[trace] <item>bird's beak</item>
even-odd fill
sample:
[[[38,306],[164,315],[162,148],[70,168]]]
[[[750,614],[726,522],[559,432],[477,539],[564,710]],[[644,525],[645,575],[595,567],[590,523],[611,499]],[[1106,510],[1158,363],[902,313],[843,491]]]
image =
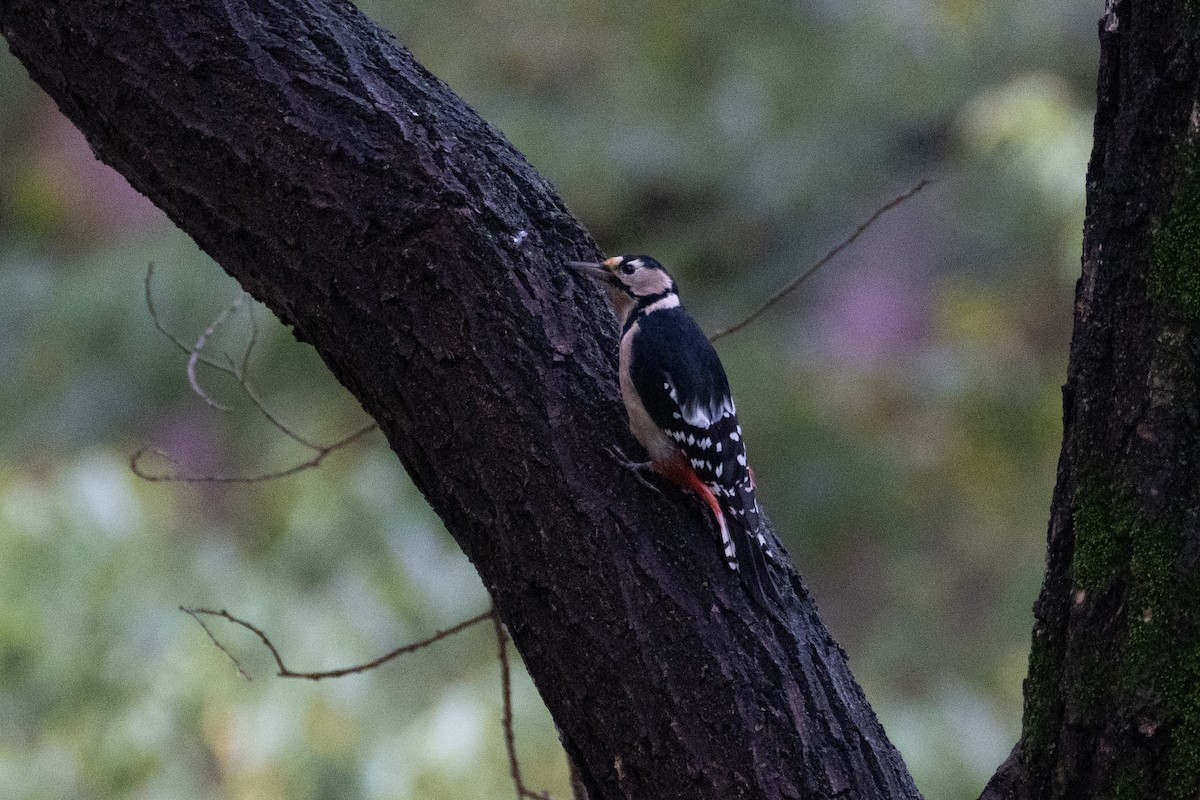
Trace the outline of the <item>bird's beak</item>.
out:
[[[592,262],[568,261],[565,266],[578,273],[582,274],[597,280],[605,282],[611,282],[612,278],[612,274],[609,268],[604,264]]]

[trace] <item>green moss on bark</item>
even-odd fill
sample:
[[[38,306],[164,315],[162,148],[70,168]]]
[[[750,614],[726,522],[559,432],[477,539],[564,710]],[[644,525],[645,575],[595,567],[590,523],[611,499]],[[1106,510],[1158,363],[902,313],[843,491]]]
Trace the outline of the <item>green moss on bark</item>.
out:
[[[1058,677],[1062,662],[1062,656],[1040,623],[1035,626],[1029,661],[1029,669],[1025,684],[1025,707],[1024,711],[1022,759],[1030,771],[1037,774],[1045,772],[1038,765],[1053,762],[1053,746],[1059,731],[1061,710]]]
[[[1186,158],[1185,176],[1165,218],[1163,224],[1154,235],[1151,253],[1149,279],[1149,292],[1152,300],[1169,308],[1173,315],[1189,321],[1200,321],[1200,154],[1193,147]]]
[[[1072,585],[1078,589],[1089,590],[1101,589],[1111,584],[1124,567],[1130,533],[1134,527],[1135,507],[1127,493],[1117,490],[1107,481],[1092,480],[1081,483],[1076,493],[1073,521],[1075,544],[1072,561]]]
[[[1125,717],[1132,747],[1144,755],[1124,759],[1130,769],[1111,788],[1113,798],[1195,798],[1200,792],[1200,652],[1196,632],[1200,619],[1200,580],[1181,569],[1184,515],[1175,512],[1159,519],[1137,501],[1133,493],[1119,488],[1120,482],[1107,477],[1080,480],[1073,511],[1074,547],[1072,566],[1073,603],[1084,604],[1106,591],[1123,590],[1123,622],[1103,642],[1103,632],[1081,621],[1074,631],[1066,674],[1061,672],[1064,663],[1045,633],[1035,636],[1031,656],[1025,720],[1026,744],[1035,753],[1053,745],[1062,725],[1062,703],[1068,703],[1074,723],[1099,724],[1101,717],[1115,712]],[[1166,769],[1166,793],[1162,793],[1162,768]]]
[[[1179,568],[1183,541],[1181,519],[1139,521],[1132,534],[1127,612],[1126,664],[1123,669],[1123,692],[1139,736],[1149,743],[1154,737],[1166,736],[1167,798],[1195,798],[1200,787],[1200,655],[1193,632],[1200,609],[1199,584],[1194,578],[1184,578]]]
[[[1169,738],[1167,766],[1170,796],[1174,798],[1195,798],[1200,790],[1200,651],[1194,631],[1200,607],[1200,587],[1195,579],[1177,580],[1177,559],[1158,563],[1163,570],[1157,577],[1159,584],[1151,587],[1158,594],[1148,598],[1147,607],[1163,613],[1157,625],[1154,620],[1144,625],[1140,636],[1131,636],[1131,650],[1139,652],[1145,669],[1150,670],[1153,663],[1159,665],[1152,684],[1159,693],[1165,707],[1163,717]]]

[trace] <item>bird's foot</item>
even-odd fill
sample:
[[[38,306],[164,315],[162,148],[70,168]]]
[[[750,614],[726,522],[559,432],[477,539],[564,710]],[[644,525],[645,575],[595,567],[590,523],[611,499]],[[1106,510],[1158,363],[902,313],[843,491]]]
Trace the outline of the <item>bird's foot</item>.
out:
[[[650,482],[647,478],[647,474],[654,473],[654,468],[652,462],[636,462],[631,460],[618,448],[614,446],[605,447],[606,454],[619,465],[632,472],[639,482],[656,493],[662,494],[661,490]]]

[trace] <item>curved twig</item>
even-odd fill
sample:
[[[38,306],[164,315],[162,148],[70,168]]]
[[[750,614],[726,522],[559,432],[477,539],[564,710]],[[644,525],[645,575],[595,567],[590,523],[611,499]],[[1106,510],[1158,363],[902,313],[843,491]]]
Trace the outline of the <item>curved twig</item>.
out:
[[[174,482],[248,484],[284,478],[319,466],[330,453],[347,446],[379,426],[373,422],[328,445],[318,444],[294,430],[272,412],[247,378],[251,354],[258,341],[258,325],[253,312],[249,313],[250,335],[240,359],[236,361],[228,353],[224,364],[202,352],[210,337],[215,334],[244,303],[247,295],[241,295],[217,316],[192,345],[177,336],[163,324],[154,301],[153,292],[154,265],[151,261],[147,267],[144,285],[147,310],[156,329],[178,348],[188,355],[187,376],[190,387],[207,405],[221,411],[230,411],[227,407],[212,398],[199,383],[196,373],[196,365],[203,364],[228,375],[237,381],[243,392],[264,419],[283,435],[314,453],[311,458],[284,469],[248,476],[164,474],[159,475],[146,472],[141,465],[142,459],[151,453],[178,467],[180,463],[160,449],[149,446],[137,450],[130,456],[130,468],[138,477],[151,482]]]
[[[152,454],[180,467],[179,462],[160,449],[150,446],[143,447],[133,453],[130,458],[130,469],[138,477],[149,482],[219,483],[228,484],[247,484],[263,482],[289,477],[309,469],[317,468],[332,453],[350,444],[379,426],[375,423],[371,423],[329,445],[304,444],[317,452],[312,458],[281,470],[245,476],[235,475],[220,475],[152,474],[142,468],[141,461],[147,454]]]
[[[738,332],[746,327],[772,306],[811,277],[822,267],[844,249],[851,244],[886,212],[908,200],[933,181],[929,179],[922,179],[910,189],[894,198],[878,208],[846,238],[828,252],[804,272],[781,288],[755,310],[740,322],[710,335],[710,341],[714,342],[728,335]]]
[[[508,635],[498,614],[493,614],[493,621],[498,647],[498,657],[501,668],[503,707],[503,715],[502,722],[511,775],[517,794],[518,800],[553,800],[548,792],[536,792],[527,788],[523,780],[519,759],[516,751],[511,692],[511,672],[507,650]]]
[[[192,616],[202,627],[210,639],[234,664],[242,675],[249,681],[250,677],[240,663],[216,637],[202,619],[202,615],[223,618],[254,633],[271,653],[278,670],[276,674],[280,677],[305,679],[315,681],[365,672],[375,668],[397,657],[422,649],[494,616],[495,612],[491,609],[447,629],[438,631],[425,639],[399,647],[371,661],[349,667],[324,671],[295,671],[286,666],[279,651],[265,632],[254,624],[233,615],[225,609],[218,610],[180,606],[180,610]]]

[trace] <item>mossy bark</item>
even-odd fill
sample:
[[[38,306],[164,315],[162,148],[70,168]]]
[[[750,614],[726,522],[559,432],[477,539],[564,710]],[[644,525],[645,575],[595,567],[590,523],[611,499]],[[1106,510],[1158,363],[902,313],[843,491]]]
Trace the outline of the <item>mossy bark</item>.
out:
[[[1120,0],[1111,2],[1100,24],[1101,54],[1094,147],[1088,171],[1082,276],[1077,284],[1074,329],[1064,401],[1064,441],[1050,521],[1046,578],[1037,604],[1022,739],[1017,752],[984,794],[994,798],[1196,798],[1200,792],[1200,395],[1200,95],[1200,20],[1193,3]]]

